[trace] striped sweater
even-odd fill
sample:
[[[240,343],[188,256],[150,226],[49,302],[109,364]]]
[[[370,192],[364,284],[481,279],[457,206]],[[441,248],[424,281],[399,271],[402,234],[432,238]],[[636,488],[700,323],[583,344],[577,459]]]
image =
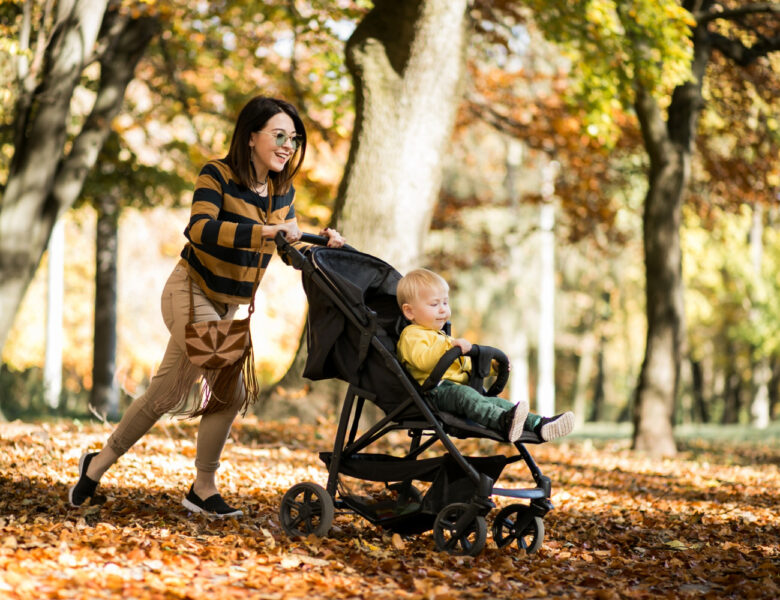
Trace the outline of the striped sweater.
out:
[[[293,205],[294,191],[292,185],[284,195],[273,195],[270,206],[268,196],[261,196],[238,184],[230,167],[222,160],[212,160],[205,165],[197,178],[189,223],[184,232],[189,242],[181,252],[192,278],[212,300],[232,304],[246,304],[251,301],[253,285],[259,270],[260,280],[275,250],[273,239],[262,238],[262,225],[279,224],[296,219]]]

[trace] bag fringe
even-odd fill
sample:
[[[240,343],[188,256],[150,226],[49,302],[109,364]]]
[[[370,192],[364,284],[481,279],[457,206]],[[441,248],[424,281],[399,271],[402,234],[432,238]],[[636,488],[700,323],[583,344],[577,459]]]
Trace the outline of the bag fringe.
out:
[[[227,408],[237,402],[241,403],[240,411],[245,414],[250,406],[259,400],[261,388],[254,367],[254,356],[251,340],[243,356],[229,367],[211,370],[198,368],[184,354],[177,370],[179,374],[177,381],[170,393],[156,402],[156,408],[160,411],[184,418],[193,418],[218,412]],[[192,389],[197,382],[198,386],[194,393]]]

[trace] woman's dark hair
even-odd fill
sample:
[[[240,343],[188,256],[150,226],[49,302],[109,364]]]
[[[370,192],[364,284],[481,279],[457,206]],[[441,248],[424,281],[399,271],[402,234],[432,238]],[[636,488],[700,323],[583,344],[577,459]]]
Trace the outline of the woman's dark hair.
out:
[[[287,192],[295,175],[299,170],[304,158],[307,144],[307,139],[304,125],[293,105],[283,100],[261,96],[257,96],[249,101],[240,112],[235,127],[226,161],[236,176],[239,184],[250,188],[259,183],[251,159],[250,136],[253,132],[260,131],[273,116],[282,112],[286,113],[293,121],[296,133],[300,140],[298,149],[280,172],[269,172],[273,193],[282,194]]]

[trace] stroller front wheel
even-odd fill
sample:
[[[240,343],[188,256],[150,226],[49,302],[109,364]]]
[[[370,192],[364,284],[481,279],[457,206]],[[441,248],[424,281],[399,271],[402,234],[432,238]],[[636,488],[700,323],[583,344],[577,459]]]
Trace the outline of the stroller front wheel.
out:
[[[529,507],[521,504],[515,504],[504,507],[494,518],[492,531],[494,540],[499,548],[505,547],[516,541],[519,549],[523,549],[529,554],[535,553],[542,545],[545,532],[544,523],[541,517],[534,515]]]
[[[487,527],[485,517],[479,514],[473,514],[474,510],[472,506],[466,503],[454,503],[444,507],[438,514],[434,522],[433,533],[437,549],[455,555],[462,555],[477,556],[485,546],[487,535]]]
[[[303,537],[313,534],[318,537],[326,536],[333,522],[335,511],[333,499],[327,491],[320,485],[309,482],[304,482],[292,486],[283,497],[280,508],[280,523],[289,537]]]

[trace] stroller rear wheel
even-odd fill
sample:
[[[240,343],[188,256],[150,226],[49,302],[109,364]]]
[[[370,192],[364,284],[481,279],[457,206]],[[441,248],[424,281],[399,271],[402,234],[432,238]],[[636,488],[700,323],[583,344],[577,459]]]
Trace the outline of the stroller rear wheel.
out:
[[[326,536],[333,522],[335,510],[333,499],[327,491],[320,485],[309,482],[304,482],[292,486],[283,497],[280,508],[280,521],[285,532],[291,537],[303,537],[313,534],[319,537]]]
[[[472,506],[466,503],[453,503],[443,508],[438,514],[434,522],[433,533],[437,549],[455,555],[466,555],[475,556],[479,554],[485,546],[487,535],[487,528],[485,517],[479,514],[475,514]]]
[[[545,531],[543,519],[532,514],[531,508],[522,504],[514,504],[504,507],[495,517],[492,528],[493,538],[499,548],[505,547],[516,541],[519,549],[523,549],[529,554],[535,553],[542,545]]]

